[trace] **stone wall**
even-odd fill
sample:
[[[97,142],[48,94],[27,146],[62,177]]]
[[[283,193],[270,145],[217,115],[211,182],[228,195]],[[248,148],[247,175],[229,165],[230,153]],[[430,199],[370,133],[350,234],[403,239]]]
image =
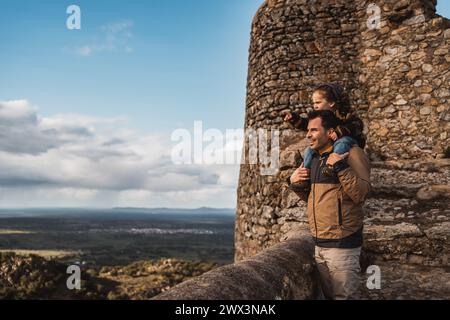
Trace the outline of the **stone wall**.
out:
[[[288,237],[308,228],[305,213],[306,204],[287,188],[285,180],[302,161],[301,154],[306,146],[304,133],[290,129],[283,121],[280,112],[291,110],[306,113],[311,105],[312,88],[323,82],[336,81],[344,85],[350,95],[353,105],[365,123],[368,142],[366,150],[374,165],[372,180],[373,192],[366,205],[365,261],[387,262],[386,269],[400,261],[415,267],[430,267],[438,273],[449,266],[450,251],[446,234],[450,234],[450,212],[448,208],[450,177],[450,160],[445,158],[444,152],[450,145],[450,52],[450,21],[435,14],[435,0],[360,0],[356,1],[334,0],[267,0],[259,9],[253,21],[249,59],[245,128],[280,130],[280,171],[275,175],[261,175],[260,166],[242,163],[240,173],[236,225],[236,261],[250,257]],[[373,2],[380,10],[379,21],[368,8]],[[386,225],[391,231],[379,241],[378,235],[382,236]],[[246,140],[243,153],[248,156],[249,144]],[[422,194],[427,192],[432,195],[426,201]],[[442,190],[433,193],[428,190]]]
[[[375,1],[382,9],[382,18],[379,30],[360,29],[361,39],[360,55],[361,65],[358,71],[358,82],[364,93],[360,98],[367,101],[367,113],[370,156],[374,159],[386,160],[399,159],[437,158],[441,157],[450,140],[450,114],[449,110],[450,88],[450,21],[435,14],[435,1],[425,1]],[[360,1],[361,9],[373,1]],[[359,10],[360,18],[364,21],[364,10]]]
[[[228,265],[214,270],[176,286],[154,298],[156,300],[298,300],[315,299],[319,298],[318,280],[313,255],[313,243],[311,237],[303,236],[285,241],[271,248],[266,250],[254,257],[233,265]]]
[[[358,38],[358,23],[353,3],[344,0],[330,1],[326,6],[317,1],[267,1],[259,9],[253,21],[250,50],[245,124],[245,128],[281,129],[281,170],[278,175],[265,176],[260,174],[260,165],[241,164],[238,195],[236,234],[236,260],[255,254],[261,249],[279,241],[280,237],[288,231],[282,228],[286,221],[297,215],[296,200],[283,186],[283,182],[289,173],[289,169],[300,165],[301,159],[298,150],[304,150],[301,140],[305,137],[303,133],[290,130],[280,115],[282,111],[295,110],[305,114],[310,104],[311,88],[322,82],[334,80],[339,80],[348,87],[357,88],[357,78],[354,73],[358,68],[358,47],[353,41]],[[249,144],[245,143],[244,154],[248,154]]]

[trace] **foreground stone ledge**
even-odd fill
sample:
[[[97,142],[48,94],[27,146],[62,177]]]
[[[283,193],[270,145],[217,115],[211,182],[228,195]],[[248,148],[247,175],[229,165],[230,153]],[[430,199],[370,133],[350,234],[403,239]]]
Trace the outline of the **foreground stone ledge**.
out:
[[[313,256],[314,245],[311,238],[304,236],[287,240],[254,256],[239,263],[225,266],[211,271],[205,274],[182,283],[155,297],[155,300],[277,300],[295,300],[316,299],[318,294],[318,283],[315,276],[316,272]]]
[[[435,172],[447,172],[446,170],[450,169],[450,159],[446,158],[441,159],[436,159],[422,160],[418,159],[412,160],[399,160],[377,161],[372,161],[371,164],[373,168],[391,169],[398,170],[416,171]]]

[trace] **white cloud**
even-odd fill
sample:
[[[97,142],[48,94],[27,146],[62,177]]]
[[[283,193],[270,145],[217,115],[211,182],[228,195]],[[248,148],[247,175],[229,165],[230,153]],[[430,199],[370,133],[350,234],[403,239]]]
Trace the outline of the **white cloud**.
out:
[[[91,55],[93,51],[92,47],[85,45],[87,46],[78,47],[80,48],[75,48],[75,53],[78,55],[85,57],[87,57]]]
[[[134,48],[131,46],[130,41],[133,37],[132,29],[134,26],[134,22],[130,20],[124,20],[102,26],[99,32],[94,36],[92,40],[85,44],[69,49],[69,52],[82,57],[89,57],[97,53],[108,52],[123,52],[129,54],[134,52]]]
[[[80,115],[58,115],[50,117],[39,116],[38,109],[24,100],[0,102],[0,207],[40,206],[149,206],[192,207],[209,206],[234,207],[239,165],[174,165],[171,159],[171,149],[175,143],[170,141],[170,135],[154,134],[142,135],[126,127],[128,123],[126,117],[108,118],[99,118]],[[225,145],[223,149],[230,149],[230,145]]]
[[[26,100],[17,100],[15,101],[9,101],[7,104],[5,103],[0,104],[0,115],[1,125],[7,125],[11,123],[9,122],[14,122],[14,124],[26,122],[35,123],[37,119],[36,118],[36,108],[29,105]]]

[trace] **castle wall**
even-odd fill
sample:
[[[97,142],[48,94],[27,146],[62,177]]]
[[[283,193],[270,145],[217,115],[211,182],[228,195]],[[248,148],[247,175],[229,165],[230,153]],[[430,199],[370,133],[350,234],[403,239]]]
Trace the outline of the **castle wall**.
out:
[[[300,154],[305,148],[304,133],[290,129],[279,114],[284,111],[295,110],[304,114],[311,105],[312,88],[323,82],[338,81],[349,91],[353,105],[365,123],[368,140],[366,151],[373,162],[386,161],[412,162],[429,161],[441,158],[450,141],[450,69],[450,21],[435,14],[435,0],[373,0],[369,1],[321,0],[268,0],[260,7],[253,21],[249,59],[245,128],[280,129],[280,169],[276,175],[261,175],[260,166],[245,163],[241,165],[238,195],[236,226],[236,261],[256,254],[297,230],[306,228],[305,204],[286,188],[285,180],[302,161]],[[409,171],[400,173],[404,180],[397,182],[397,189],[404,183],[420,183],[420,179],[428,179]],[[440,183],[446,184],[450,176],[447,166],[442,171]],[[373,2],[379,7],[379,20],[368,8]],[[386,170],[377,172],[380,176],[392,174]],[[249,152],[248,140],[244,148],[244,155]]]

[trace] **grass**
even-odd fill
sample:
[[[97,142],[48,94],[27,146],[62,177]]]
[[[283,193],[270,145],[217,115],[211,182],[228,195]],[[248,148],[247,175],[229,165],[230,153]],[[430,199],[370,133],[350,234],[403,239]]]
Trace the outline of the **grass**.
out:
[[[34,255],[39,256],[45,258],[61,258],[71,256],[78,254],[80,253],[78,252],[72,251],[44,250],[18,250],[14,249],[12,250],[0,250],[0,253],[4,253],[11,252],[15,253],[17,255],[25,256]]]
[[[0,244],[0,248],[3,252],[19,250],[31,254],[60,257],[64,262],[71,263],[78,261],[84,261],[91,267],[116,266],[125,266],[135,261],[152,260],[163,258],[177,258],[183,260],[216,262],[221,265],[233,262],[234,244],[234,216],[217,215],[139,214],[126,213],[122,214],[111,213],[103,214],[88,214],[72,215],[63,213],[52,216],[33,217],[16,217],[0,218]],[[164,230],[177,229],[203,229],[213,231],[213,234],[192,234],[188,233],[160,234],[134,234],[127,231],[133,228],[155,228]],[[29,234],[21,233],[11,233],[11,231],[20,230],[29,231]],[[73,256],[66,256],[67,252],[78,252]],[[7,235],[5,230],[9,230]]]
[[[25,234],[29,234],[34,233],[29,231],[16,230],[0,229],[0,235],[16,235]]]

